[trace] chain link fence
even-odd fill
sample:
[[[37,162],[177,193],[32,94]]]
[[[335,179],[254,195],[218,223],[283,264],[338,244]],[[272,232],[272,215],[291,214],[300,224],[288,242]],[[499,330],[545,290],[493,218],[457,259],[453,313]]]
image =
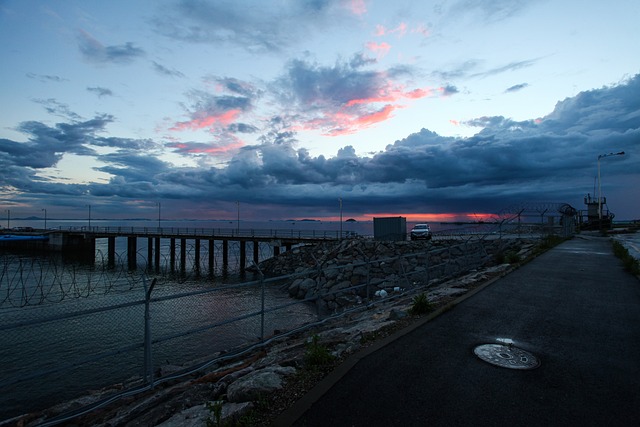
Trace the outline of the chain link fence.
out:
[[[256,266],[251,281],[234,284],[222,284],[209,280],[199,280],[194,273],[177,280],[172,274],[158,274],[151,269],[108,268],[99,263],[91,266],[64,265],[55,261],[2,255],[0,259],[0,390],[0,419],[6,419],[84,396],[82,400],[67,408],[70,417],[123,397],[147,390],[172,379],[202,371],[221,360],[266,344],[273,337],[291,334],[352,311],[361,310],[381,299],[391,300],[424,290],[429,286],[478,268],[492,261],[495,254],[518,244],[519,240],[491,234],[480,236],[435,236],[433,243],[402,242],[403,251],[389,250],[399,244],[384,245],[364,239],[342,240],[326,252],[300,247],[284,253],[298,260],[288,260],[291,270],[284,274]],[[66,419],[61,417],[46,424],[53,425]]]

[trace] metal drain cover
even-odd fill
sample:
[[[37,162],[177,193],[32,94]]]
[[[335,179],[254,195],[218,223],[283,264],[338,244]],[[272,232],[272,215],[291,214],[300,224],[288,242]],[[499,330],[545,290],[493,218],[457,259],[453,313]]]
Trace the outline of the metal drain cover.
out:
[[[539,360],[532,354],[516,347],[497,344],[483,344],[475,348],[474,352],[480,359],[497,366],[513,369],[526,370],[537,368],[540,364]]]

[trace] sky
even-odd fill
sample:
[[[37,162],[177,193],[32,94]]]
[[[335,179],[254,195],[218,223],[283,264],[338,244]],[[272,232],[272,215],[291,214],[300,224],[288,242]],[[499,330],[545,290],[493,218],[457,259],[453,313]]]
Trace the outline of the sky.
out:
[[[617,219],[640,219],[640,3],[636,0],[446,0],[442,1],[314,0],[135,0],[0,0],[0,217],[41,216],[45,208],[50,218],[82,218],[90,205],[95,218],[157,218],[159,205],[164,219],[233,219],[241,206],[243,220],[316,218],[335,221],[342,207],[344,218],[369,219],[382,216],[405,216],[411,220],[474,220],[525,204],[558,201],[582,210],[585,194],[598,195],[598,165],[602,192]]]

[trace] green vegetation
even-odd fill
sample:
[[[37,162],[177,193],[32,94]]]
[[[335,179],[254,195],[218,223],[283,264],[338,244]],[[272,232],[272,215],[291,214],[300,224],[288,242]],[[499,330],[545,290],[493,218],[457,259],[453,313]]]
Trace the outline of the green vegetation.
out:
[[[540,243],[536,246],[533,252],[533,256],[539,255],[554,247],[567,240],[568,239],[558,236],[554,235],[550,235],[543,238]]]
[[[222,427],[221,421],[221,417],[223,404],[223,400],[217,400],[215,401],[206,403],[206,407],[212,414],[214,419],[208,418],[206,422],[207,427]]]
[[[614,240],[612,241],[613,247],[613,251],[616,256],[622,260],[625,270],[635,275],[640,275],[640,262],[632,256],[631,256],[626,248],[619,242]]]
[[[517,252],[510,251],[509,253],[508,251],[505,257],[507,263],[512,264],[516,264],[520,262],[521,261],[520,257]]]
[[[265,411],[269,403],[262,395],[260,395],[255,407],[239,417],[225,420],[221,419],[224,400],[218,400],[211,402],[207,402],[205,406],[211,412],[213,419],[210,417],[206,419],[206,427],[249,427],[261,425],[259,421],[258,415],[261,411]]]
[[[306,352],[304,356],[304,360],[307,367],[311,369],[320,368],[328,365],[334,361],[334,357],[324,345],[319,343],[319,339],[318,335],[313,335],[312,339],[307,345]]]
[[[517,252],[513,251],[503,252],[505,251],[498,251],[494,256],[494,260],[497,265],[506,263],[511,264],[515,264],[520,263],[521,259]]]
[[[433,307],[431,303],[428,299],[426,293],[421,293],[413,298],[412,306],[409,308],[409,313],[413,315],[420,315],[428,313],[432,311]]]

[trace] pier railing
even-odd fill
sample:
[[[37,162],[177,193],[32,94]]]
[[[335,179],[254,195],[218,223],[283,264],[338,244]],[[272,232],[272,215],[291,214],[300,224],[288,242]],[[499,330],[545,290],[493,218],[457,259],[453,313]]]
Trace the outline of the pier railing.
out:
[[[100,236],[116,236],[133,235],[143,237],[168,236],[209,238],[207,237],[226,238],[295,239],[333,240],[352,236],[353,233],[346,231],[322,230],[266,229],[226,228],[171,227],[139,227],[117,226],[100,227],[78,226],[76,227],[59,227],[54,230],[58,231],[90,233]]]

